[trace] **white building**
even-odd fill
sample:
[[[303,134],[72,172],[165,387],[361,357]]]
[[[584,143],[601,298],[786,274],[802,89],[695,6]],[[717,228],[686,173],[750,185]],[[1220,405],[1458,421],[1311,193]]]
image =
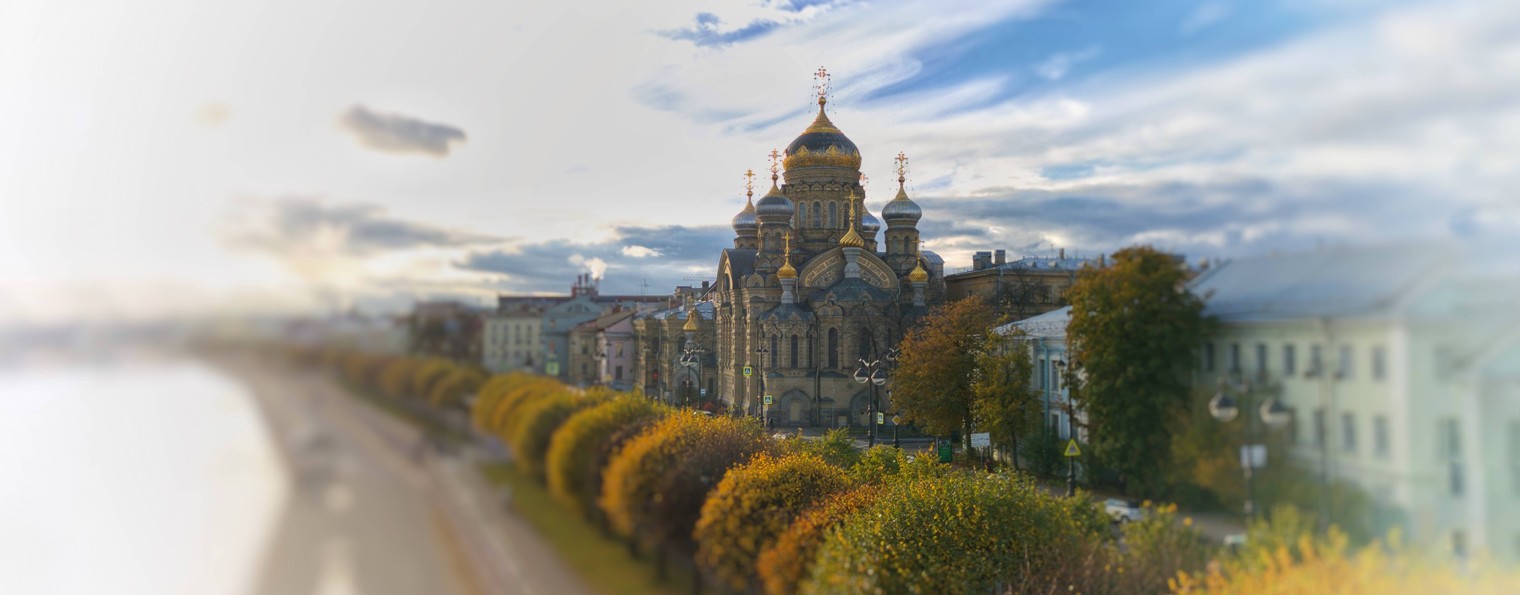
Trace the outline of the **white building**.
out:
[[[1069,322],[1071,310],[1069,306],[1001,326],[995,330],[1002,335],[1013,335],[1016,328],[1023,333],[1016,340],[1028,350],[1033,364],[1034,388],[1038,393],[1043,409],[1046,428],[1054,431],[1060,439],[1065,440],[1073,435],[1074,428],[1072,422],[1069,394],[1064,373],[1070,360],[1067,355],[1066,329]],[[1082,420],[1080,411],[1075,411],[1080,426]]]
[[[1202,388],[1216,387],[1221,377],[1251,381],[1257,400],[1274,395],[1295,413],[1289,428],[1290,457],[1328,480],[1346,480],[1403,513],[1407,544],[1446,547],[1462,553],[1484,550],[1502,559],[1520,560],[1520,428],[1520,296],[1514,275],[1495,277],[1473,272],[1470,259],[1448,246],[1410,246],[1342,249],[1241,259],[1214,267],[1194,281],[1192,290],[1206,300],[1206,313],[1221,322],[1217,334],[1203,346],[1198,381]]]

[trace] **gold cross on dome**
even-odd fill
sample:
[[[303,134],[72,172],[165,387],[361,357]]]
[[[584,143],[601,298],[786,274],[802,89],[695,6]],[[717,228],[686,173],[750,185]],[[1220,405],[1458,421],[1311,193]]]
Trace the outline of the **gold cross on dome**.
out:
[[[746,179],[745,184],[746,192],[747,196],[752,195],[753,185],[753,181],[754,173],[752,169],[747,169],[744,175],[745,179]]]
[[[781,154],[778,150],[773,148],[769,155],[771,162],[770,169],[773,175],[773,181],[779,169]]]
[[[820,67],[815,74],[815,88],[817,92],[819,104],[827,103],[827,97],[830,91],[830,75],[825,67]]]
[[[898,174],[900,183],[904,181],[908,159],[904,152],[899,152],[895,160],[897,163],[896,171]]]

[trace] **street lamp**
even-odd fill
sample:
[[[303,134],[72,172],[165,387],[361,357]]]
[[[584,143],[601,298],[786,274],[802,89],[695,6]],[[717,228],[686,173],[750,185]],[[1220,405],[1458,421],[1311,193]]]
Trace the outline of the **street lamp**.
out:
[[[1291,419],[1291,411],[1273,396],[1261,402],[1252,416],[1254,392],[1248,380],[1235,385],[1222,377],[1220,381],[1220,391],[1209,401],[1208,408],[1210,415],[1224,424],[1238,418],[1243,408],[1247,413],[1245,433],[1246,443],[1241,450],[1241,459],[1246,486],[1246,498],[1243,508],[1246,518],[1250,519],[1254,514],[1254,468],[1265,463],[1266,453],[1264,444],[1257,444],[1257,419],[1269,429],[1279,429]],[[1227,393],[1238,392],[1245,406],[1243,407]]]
[[[762,424],[767,428],[771,427],[768,409],[764,402],[764,397],[766,393],[766,378],[765,373],[767,358],[771,352],[769,347],[762,343],[754,350],[759,356],[760,372],[758,385],[761,396],[760,409],[762,420]]]
[[[877,388],[885,384],[887,372],[884,367],[896,359],[896,349],[890,349],[883,358],[868,362],[862,358],[858,361],[862,364],[853,375],[854,380],[862,384],[869,383],[870,391],[868,414],[869,434],[869,446],[875,446],[877,437]]]

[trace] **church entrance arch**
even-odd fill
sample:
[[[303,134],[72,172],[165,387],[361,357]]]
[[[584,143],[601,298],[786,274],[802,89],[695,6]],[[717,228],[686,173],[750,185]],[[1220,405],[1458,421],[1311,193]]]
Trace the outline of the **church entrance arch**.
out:
[[[808,417],[810,400],[807,394],[797,388],[784,393],[777,404],[779,410],[775,412],[777,423],[793,426],[802,426],[808,424]]]

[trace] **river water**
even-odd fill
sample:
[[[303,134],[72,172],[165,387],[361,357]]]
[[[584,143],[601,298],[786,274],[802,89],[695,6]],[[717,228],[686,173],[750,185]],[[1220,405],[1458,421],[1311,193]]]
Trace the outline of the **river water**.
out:
[[[233,379],[203,364],[179,358],[141,356],[126,360],[38,363],[0,368],[0,594],[142,593],[155,595],[245,593],[256,577],[264,544],[289,492],[287,475],[251,394]]]

